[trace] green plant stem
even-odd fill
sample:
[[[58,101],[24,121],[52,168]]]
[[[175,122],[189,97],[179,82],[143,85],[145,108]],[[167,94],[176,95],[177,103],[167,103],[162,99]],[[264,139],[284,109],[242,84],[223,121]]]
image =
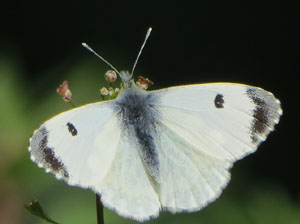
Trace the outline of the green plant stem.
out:
[[[97,194],[96,195],[96,203],[97,219],[97,224],[104,224],[103,206],[102,202],[101,201],[101,195]]]
[[[73,107],[71,108],[75,108],[75,106],[71,100],[70,102],[67,102]]]

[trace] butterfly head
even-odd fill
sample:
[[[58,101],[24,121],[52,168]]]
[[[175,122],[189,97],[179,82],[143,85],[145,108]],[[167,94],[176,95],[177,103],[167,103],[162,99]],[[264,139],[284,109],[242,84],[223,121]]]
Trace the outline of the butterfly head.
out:
[[[122,80],[124,88],[130,88],[134,82],[134,80],[132,78],[132,73],[131,73],[127,71],[122,71],[118,72],[119,75]]]

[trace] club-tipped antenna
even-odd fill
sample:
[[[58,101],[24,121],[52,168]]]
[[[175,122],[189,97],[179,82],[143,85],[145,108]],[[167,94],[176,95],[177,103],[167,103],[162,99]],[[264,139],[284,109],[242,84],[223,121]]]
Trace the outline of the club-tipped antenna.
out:
[[[138,61],[144,47],[147,41],[147,40],[149,37],[152,30],[152,29],[153,28],[149,27],[148,31],[147,31],[145,39],[141,47],[136,59],[131,72],[131,76],[132,76]]]
[[[92,49],[90,46],[83,42],[82,45],[84,47],[95,55],[103,61],[109,66],[120,76],[121,76],[119,71],[106,60]]]

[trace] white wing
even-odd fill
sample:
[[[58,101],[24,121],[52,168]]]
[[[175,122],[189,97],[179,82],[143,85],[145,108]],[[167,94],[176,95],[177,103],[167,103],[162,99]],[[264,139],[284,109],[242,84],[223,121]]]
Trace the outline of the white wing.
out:
[[[139,152],[138,146],[136,139],[124,132],[123,132],[112,167],[105,180],[97,185],[97,189],[101,189],[102,195],[101,200],[106,206],[115,210],[120,215],[140,221],[144,221],[159,215],[160,206],[159,198],[153,187],[153,184],[146,171],[138,152]]]
[[[149,92],[142,92],[138,89],[124,91],[122,96],[115,101],[91,104],[62,113],[47,121],[35,132],[30,142],[31,158],[41,167],[63,179],[69,184],[92,189],[96,192],[101,194],[104,205],[115,210],[121,215],[141,221],[157,216],[161,208],[169,210],[173,212],[198,210],[217,197],[230,179],[229,169],[234,161],[256,150],[258,145],[268,134],[279,120],[281,113],[280,103],[272,94],[258,88],[243,85],[219,83],[213,84],[184,86]]]
[[[115,210],[121,215],[142,221],[158,215],[160,207],[158,196],[155,192],[148,177],[139,155],[135,137],[128,136],[128,132],[122,130],[122,125],[114,111],[114,101],[109,101],[86,105],[60,114],[45,122],[34,134],[30,141],[29,150],[31,154],[31,159],[41,167],[45,168],[46,172],[51,172],[59,179],[63,179],[69,184],[91,189],[97,193],[101,194],[101,199],[104,205]]]
[[[103,179],[109,170],[116,151],[117,146],[119,142],[122,128],[118,128],[118,121],[113,112],[112,102],[102,102],[87,105],[61,113],[47,121],[36,131],[30,141],[30,145],[29,150],[31,154],[31,159],[38,164],[39,167],[44,167],[46,171],[54,174],[58,179],[63,178],[69,185],[78,185],[85,188],[94,186],[94,180],[99,181]],[[111,141],[112,138],[116,141]]]
[[[161,114],[160,122],[157,126],[159,134],[156,148],[159,152],[161,182],[159,195],[162,207],[174,212],[181,211],[191,211],[198,210],[217,197],[230,179],[229,169],[234,161],[240,159],[246,155],[255,151],[260,142],[264,140],[277,122],[282,112],[279,101],[270,93],[259,88],[239,84],[227,83],[214,83],[210,84],[182,86],[151,92],[158,100],[157,107]]]
[[[179,135],[171,129],[164,125],[160,125],[157,128],[161,134],[157,138],[156,148],[159,152],[160,168],[160,187],[158,192],[162,208],[170,211],[174,213],[185,211],[195,211],[199,210],[207,204],[219,196],[222,190],[230,179],[230,174],[228,170],[232,165],[229,161],[219,160],[208,156],[197,148],[191,145],[190,142]]]

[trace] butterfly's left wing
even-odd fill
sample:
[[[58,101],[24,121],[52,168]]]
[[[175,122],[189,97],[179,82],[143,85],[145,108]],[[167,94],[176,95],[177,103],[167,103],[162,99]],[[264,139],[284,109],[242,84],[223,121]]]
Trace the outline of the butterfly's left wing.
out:
[[[121,134],[121,129],[118,125],[118,121],[113,112],[113,101],[102,102],[85,105],[62,113],[48,120],[37,129],[30,140],[30,145],[29,150],[31,154],[31,158],[39,167],[43,167],[46,171],[52,173],[59,179],[64,179],[69,185],[77,185],[86,188],[90,188],[94,185],[96,180],[101,181],[108,172],[111,166]],[[116,141],[111,141],[112,137]]]
[[[31,158],[38,166],[55,175],[57,179],[62,179],[71,185],[76,185],[85,188],[89,188],[101,195],[101,200],[106,207],[113,209],[120,215],[133,218],[142,221],[158,215],[160,207],[159,199],[153,188],[145,170],[141,159],[138,153],[139,150],[134,138],[122,129],[122,124],[118,115],[115,110],[115,101],[108,101],[85,105],[62,113],[46,121],[40,128],[35,131],[33,136],[30,140],[29,150],[31,154]]]
[[[235,161],[255,151],[260,142],[264,141],[269,133],[274,129],[274,125],[278,123],[281,113],[280,102],[270,93],[262,89],[241,84],[225,83],[211,83],[213,84],[192,85],[169,88],[152,92],[154,98],[158,99],[157,106],[160,116],[157,126],[157,136],[156,147],[159,153],[161,180],[159,195],[162,207],[174,212],[198,210],[217,197],[230,179],[229,169]]]

